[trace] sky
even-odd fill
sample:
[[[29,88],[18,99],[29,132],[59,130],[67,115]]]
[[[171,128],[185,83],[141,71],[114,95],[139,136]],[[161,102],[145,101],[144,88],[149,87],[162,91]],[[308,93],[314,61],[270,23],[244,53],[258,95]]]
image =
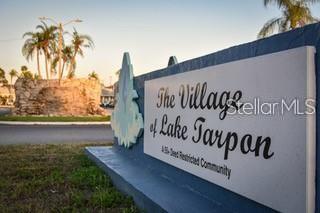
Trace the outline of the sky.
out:
[[[91,35],[95,45],[94,49],[86,49],[84,58],[78,58],[76,74],[79,77],[86,77],[91,71],[96,71],[103,82],[107,85],[116,80],[115,72],[121,68],[123,52],[129,52],[133,66],[135,76],[152,71],[163,68],[167,65],[170,56],[175,55],[180,62],[198,57],[236,45],[256,40],[257,34],[265,22],[270,19],[282,15],[276,6],[264,7],[263,0],[161,0],[72,0],[65,1],[61,0],[0,0],[0,66],[7,72],[12,69],[20,70],[21,65],[27,65],[30,70],[36,71],[36,61],[26,61],[21,52],[23,42],[22,35],[28,31],[35,31],[35,27],[40,23],[38,17],[46,16],[63,23],[76,18],[83,20],[83,22],[65,26],[65,30],[71,32],[74,26],[80,33]],[[311,7],[314,16],[320,17],[320,3]]]

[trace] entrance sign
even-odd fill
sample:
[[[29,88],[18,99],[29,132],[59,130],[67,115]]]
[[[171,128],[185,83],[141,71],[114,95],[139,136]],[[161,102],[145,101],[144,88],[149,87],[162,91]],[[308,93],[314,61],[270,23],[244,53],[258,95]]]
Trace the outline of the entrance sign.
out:
[[[315,204],[315,66],[314,58],[316,50],[312,47],[298,48],[214,66],[188,72],[155,79],[145,82],[144,125],[144,153],[190,173],[255,201],[282,212],[314,212]]]

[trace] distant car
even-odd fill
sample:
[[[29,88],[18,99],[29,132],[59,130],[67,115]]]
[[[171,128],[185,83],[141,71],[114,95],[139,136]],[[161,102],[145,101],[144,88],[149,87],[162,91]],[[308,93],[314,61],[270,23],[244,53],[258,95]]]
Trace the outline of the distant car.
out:
[[[112,103],[113,102],[109,103],[107,107],[110,108],[114,108],[114,104]]]
[[[113,102],[108,102],[106,103],[101,103],[100,106],[104,108],[113,108],[114,106]]]
[[[100,107],[106,108],[108,104],[106,103],[102,103],[101,102]]]

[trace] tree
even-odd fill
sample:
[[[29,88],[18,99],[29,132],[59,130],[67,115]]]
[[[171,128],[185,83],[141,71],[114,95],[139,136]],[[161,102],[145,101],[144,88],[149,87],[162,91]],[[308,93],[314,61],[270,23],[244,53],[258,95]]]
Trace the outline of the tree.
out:
[[[5,85],[9,84],[8,83],[7,78],[6,80],[5,72],[1,67],[0,70],[0,84]]]
[[[79,34],[75,28],[72,36],[72,42],[71,40],[73,50],[73,54],[71,60],[71,64],[69,68],[68,77],[72,71],[75,71],[76,59],[76,57],[78,54],[83,57],[84,56],[83,49],[84,48],[93,48],[94,46],[94,44],[90,36],[83,34]]]
[[[42,31],[40,33],[42,37],[41,47],[44,53],[45,58],[45,62],[46,74],[48,80],[52,75],[52,69],[51,69],[53,57],[55,53],[55,48],[57,40],[57,27],[52,25],[50,26],[48,26],[45,22],[41,21],[42,25],[38,25],[36,28],[36,29],[40,29]],[[50,77],[49,75],[49,70],[50,71]],[[49,66],[50,64],[50,68]]]
[[[55,40],[56,41],[52,41],[50,46],[49,47],[51,58],[50,70],[51,76],[57,74],[57,66],[59,59],[59,53],[57,41]],[[58,36],[58,33],[55,33],[55,36]],[[61,42],[65,43],[63,41]],[[63,38],[61,39],[63,40]]]
[[[8,97],[6,96],[1,96],[0,94],[0,105],[7,105],[8,99]]]
[[[41,78],[40,61],[40,55],[42,46],[42,37],[41,33],[37,32],[26,32],[23,36],[23,38],[28,37],[25,41],[23,46],[22,48],[22,52],[23,56],[25,56],[27,60],[28,61],[33,59],[34,54],[36,55],[37,63],[37,67],[39,78]]]
[[[51,78],[57,73],[57,65],[61,56],[61,60],[62,64],[61,71],[59,67],[59,73],[58,78],[61,79],[65,70],[67,70],[67,77],[72,79],[75,75],[76,61],[77,56],[79,55],[83,57],[84,53],[83,52],[84,48],[93,48],[94,45],[92,39],[88,35],[80,34],[74,29],[70,45],[66,45],[64,41],[64,36],[68,32],[61,32],[61,39],[59,39],[58,26],[48,25],[44,22],[42,20],[40,25],[36,26],[36,32],[26,32],[22,37],[26,39],[24,43],[22,48],[22,52],[25,57],[27,61],[32,60],[36,55],[37,61],[37,67],[38,71],[37,77],[40,78],[42,77],[41,72],[40,57],[43,53],[44,57],[46,76],[47,80]],[[59,54],[59,49],[60,45],[62,46],[61,55]]]
[[[117,81],[118,79],[119,81],[120,73],[121,69],[117,70],[115,73]]]
[[[37,80],[41,79],[40,78],[38,74],[34,74],[33,79]]]
[[[62,50],[62,59],[63,61],[62,68],[60,76],[60,80],[63,76],[65,66],[67,70],[68,66],[71,66],[71,63],[73,55],[73,50],[72,46],[65,46]]]
[[[26,71],[22,71],[20,77],[22,78],[29,79],[33,79],[33,75],[31,71],[27,70]]]
[[[89,79],[94,79],[99,80],[99,78],[98,74],[94,71],[93,71],[88,75]]]
[[[5,72],[1,67],[0,70],[0,78],[5,78]]]
[[[33,79],[33,75],[31,71],[29,71],[27,66],[23,65],[22,67],[21,65],[21,72],[19,77],[22,78]]]
[[[305,26],[307,24],[318,22],[318,19],[313,17],[309,8],[309,4],[320,2],[320,0],[264,0],[264,4],[266,7],[271,4],[276,4],[282,12],[282,17],[274,18],[268,21],[263,27],[258,34],[258,38],[266,37],[274,33],[275,29],[279,32],[283,32],[297,28]]]
[[[18,73],[15,69],[11,69],[11,71],[9,72],[10,78],[10,82],[12,86],[12,82],[14,77],[18,77]]]
[[[21,69],[22,73],[23,71],[27,71],[28,69],[28,67],[24,65],[22,67],[21,65]]]
[[[67,74],[67,78],[69,79],[73,79],[75,76],[75,71],[74,70],[72,71]]]

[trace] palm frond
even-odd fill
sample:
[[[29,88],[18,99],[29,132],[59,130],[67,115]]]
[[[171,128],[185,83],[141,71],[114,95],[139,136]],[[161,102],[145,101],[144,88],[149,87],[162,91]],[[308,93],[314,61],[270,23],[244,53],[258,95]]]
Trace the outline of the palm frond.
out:
[[[49,28],[47,24],[45,23],[47,22],[41,21],[42,25],[38,25],[37,24],[36,29],[41,29],[39,30],[45,31]]]
[[[34,34],[34,33],[30,31],[31,32],[28,32],[24,33],[22,37],[25,38],[27,36],[28,36],[32,37]]]
[[[273,33],[277,25],[278,29],[278,32],[284,32],[294,28],[301,27],[307,24],[314,23],[319,21],[317,18],[313,17],[309,8],[309,4],[320,2],[320,0],[263,0],[265,6],[271,4],[275,4],[281,9],[282,13],[282,17],[278,19],[272,19],[265,24],[258,34],[258,38],[265,37]]]
[[[286,7],[290,7],[288,6],[292,5],[292,0],[264,0],[264,6],[267,6],[271,4],[276,4],[279,8]]]
[[[283,25],[283,18],[279,17],[281,18],[274,18],[268,21],[262,28],[258,34],[258,38],[262,38],[266,37],[270,35],[274,32],[275,28],[278,27],[278,30],[280,25]]]
[[[309,4],[320,3],[320,0],[298,0],[301,2],[305,2],[303,3]]]

